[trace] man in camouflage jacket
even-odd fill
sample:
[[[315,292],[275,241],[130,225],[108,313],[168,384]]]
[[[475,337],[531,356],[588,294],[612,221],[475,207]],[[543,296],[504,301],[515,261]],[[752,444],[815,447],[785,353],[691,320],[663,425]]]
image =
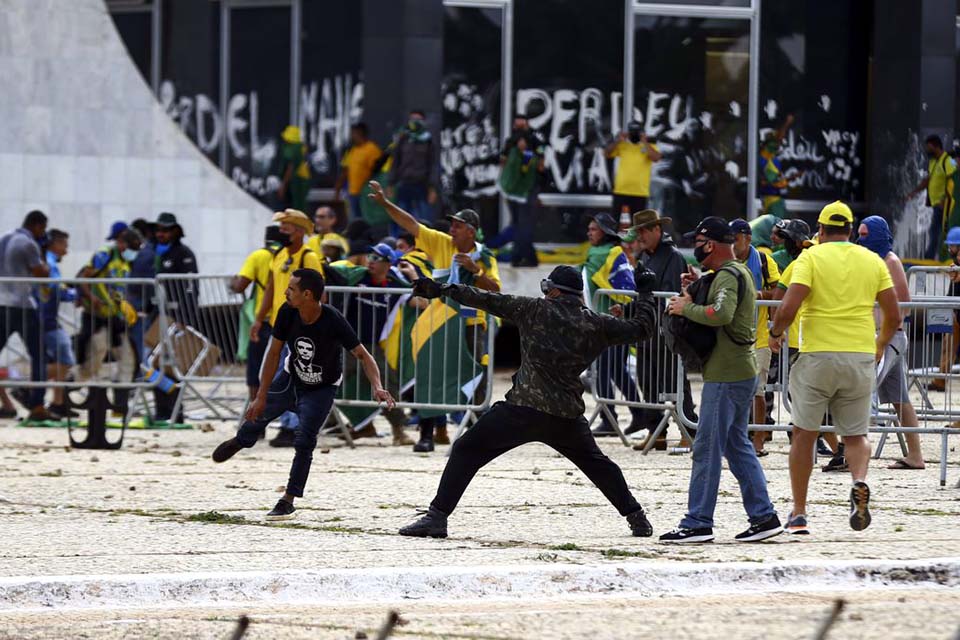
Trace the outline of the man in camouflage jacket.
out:
[[[653,532],[642,508],[631,493],[619,467],[599,450],[585,418],[580,375],[607,347],[639,342],[655,332],[654,274],[641,268],[634,275],[639,297],[628,318],[621,319],[587,310],[582,303],[583,282],[576,268],[559,265],[541,285],[543,299],[498,294],[462,285],[442,284],[423,277],[414,285],[414,295],[426,298],[446,296],[466,306],[481,309],[515,323],[519,330],[521,343],[521,365],[503,402],[498,402],[454,444],[435,497],[424,517],[399,531],[401,535],[423,537],[447,537],[447,521],[476,472],[499,455],[528,442],[543,442],[575,463],[627,519],[634,536],[649,537]]]

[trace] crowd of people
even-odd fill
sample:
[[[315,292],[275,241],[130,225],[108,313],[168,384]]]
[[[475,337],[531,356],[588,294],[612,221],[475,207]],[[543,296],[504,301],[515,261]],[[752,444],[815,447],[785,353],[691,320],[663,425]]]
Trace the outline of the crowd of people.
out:
[[[3,283],[0,288],[0,348],[6,345],[11,335],[18,335],[29,353],[31,382],[42,383],[29,389],[20,388],[10,394],[27,409],[26,420],[33,422],[78,417],[66,397],[63,385],[53,387],[52,402],[45,406],[46,388],[41,384],[49,380],[60,382],[96,378],[106,363],[117,363],[112,375],[117,382],[132,382],[142,375],[141,365],[149,354],[145,336],[159,319],[152,283],[125,284],[127,278],[151,279],[160,274],[197,274],[196,255],[182,241],[184,233],[174,214],[162,212],[154,223],[143,219],[113,222],[103,246],[93,253],[78,273],[68,276],[86,279],[75,287],[56,282],[62,278],[60,263],[69,250],[70,234],[58,228],[48,228],[48,217],[37,209],[27,214],[21,226],[0,237],[0,273],[7,277],[49,277],[50,282],[37,285],[26,283]],[[189,281],[165,289],[167,314],[179,325],[197,326],[199,310],[196,284]],[[74,336],[61,324],[60,303],[76,304],[80,320]],[[155,419],[170,420],[173,403],[170,394],[157,393]],[[112,401],[114,410],[121,415],[127,414],[129,390],[117,389]],[[4,417],[16,417],[16,410],[4,392],[1,396]]]
[[[430,225],[393,201],[380,183],[368,183],[369,200],[383,209],[397,235],[381,235],[362,220],[352,220],[340,235],[333,210],[320,206],[312,218],[293,207],[274,214],[261,246],[250,254],[230,284],[232,292],[249,295],[250,329],[245,336],[249,409],[239,433],[218,447],[212,458],[222,463],[258,441],[275,418],[282,426],[270,444],[295,448],[287,490],[268,518],[292,518],[294,499],[303,495],[318,434],[329,422],[336,397],[380,401],[394,444],[425,453],[448,441],[446,410],[401,411],[393,405],[406,392],[409,373],[388,343],[397,316],[408,317],[406,341],[411,351],[413,324],[432,310],[454,323],[454,349],[467,357],[476,384],[433,399],[436,404],[481,403],[489,380],[483,380],[488,335],[502,318],[520,329],[521,365],[511,390],[456,443],[430,510],[402,534],[446,536],[447,520],[474,474],[493,458],[528,441],[546,442],[576,463],[626,518],[634,535],[652,536],[652,527],[618,469],[598,448],[593,438],[621,431],[613,412],[591,433],[584,417],[582,371],[598,360],[597,393],[608,398],[617,388],[626,399],[657,405],[683,387],[681,412],[697,426],[689,431],[693,455],[687,516],[660,540],[673,543],[710,542],[723,457],[739,483],[750,525],[737,539],[752,542],[782,533],[808,533],[807,493],[816,447],[832,454],[825,471],[850,471],[850,526],[859,531],[870,525],[867,433],[875,400],[893,406],[903,427],[919,426],[907,389],[907,340],[898,303],[911,300],[903,265],[892,249],[892,236],[885,219],[872,215],[856,225],[852,211],[839,200],[823,208],[815,235],[804,221],[767,214],[751,222],[707,217],[685,239],[693,245],[697,270],[679,253],[667,228],[671,221],[650,208],[634,212],[626,228],[605,211],[592,217],[586,230],[589,251],[579,267],[558,267],[541,285],[544,299],[503,295],[497,257],[482,243],[479,216],[468,208]],[[159,314],[149,286],[124,286],[123,279],[197,273],[199,265],[174,214],[113,224],[104,244],[76,275],[87,280],[73,287],[57,283],[70,235],[52,227],[42,212],[32,211],[20,227],[0,238],[0,265],[5,276],[52,278],[42,285],[8,283],[0,286],[0,340],[18,332],[28,349],[33,382],[93,377],[105,362],[119,363],[119,380],[137,380],[147,353],[145,334]],[[768,383],[776,381],[780,350],[788,348],[791,362],[788,393],[792,422],[789,470],[794,502],[784,525],[768,496],[761,459],[769,433],[748,434],[748,425],[771,422]],[[698,416],[688,378],[677,376],[677,357],[663,347],[658,315],[687,319],[686,329],[713,336],[701,362],[703,383]],[[196,281],[164,283],[167,312],[177,325],[202,326]],[[76,416],[61,388],[44,407],[45,390],[40,386],[12,394],[28,408],[30,421]],[[646,429],[652,439],[665,415],[661,409],[632,408],[628,434]],[[66,301],[80,307],[81,327],[74,337],[59,323],[59,305]],[[381,410],[365,410],[349,427],[351,438],[378,436],[371,418]],[[908,454],[892,468],[923,468],[919,436],[907,434]],[[177,420],[169,394],[156,393],[156,418]],[[367,288],[370,294],[342,297],[325,291],[328,284]],[[345,396],[349,380],[363,381],[368,394]],[[946,244],[957,262],[960,251],[960,228]],[[116,410],[127,412],[127,395],[119,389],[113,399]],[[757,310],[756,300],[780,301],[780,307]],[[404,429],[418,422],[419,440],[409,440]],[[818,437],[824,423],[835,426],[836,436]],[[595,296],[597,289],[621,290],[624,295]],[[653,291],[678,291],[672,298],[654,298]],[[637,345],[635,367],[630,366],[630,345]],[[343,363],[342,349],[355,356]]]

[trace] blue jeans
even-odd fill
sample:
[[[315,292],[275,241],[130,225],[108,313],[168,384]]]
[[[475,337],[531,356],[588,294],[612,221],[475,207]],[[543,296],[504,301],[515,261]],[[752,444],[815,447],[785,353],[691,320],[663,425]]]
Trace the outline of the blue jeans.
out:
[[[362,195],[356,195],[348,194],[349,212],[349,218],[351,221],[355,220],[359,220],[363,218],[363,214],[361,204]]]
[[[418,219],[429,221],[433,220],[432,208],[427,201],[428,190],[426,184],[405,184],[401,183],[396,185],[396,202],[397,206],[406,211]]]
[[[239,444],[246,448],[253,447],[269,423],[286,411],[295,410],[299,418],[299,425],[296,429],[294,444],[295,454],[291,467],[286,492],[294,497],[302,497],[311,465],[319,431],[331,411],[338,389],[337,385],[327,385],[308,390],[298,389],[291,375],[282,371],[273,381],[269,390],[265,409],[261,417],[255,422],[246,421],[240,428],[236,437]]]
[[[10,335],[14,333],[19,334],[26,347],[29,354],[31,365],[31,382],[45,382],[47,377],[46,372],[46,356],[44,346],[44,337],[39,313],[36,309],[5,306],[0,306],[0,351],[5,346]],[[28,389],[28,403],[31,409],[42,406],[44,401],[45,389],[41,387]]]
[[[768,496],[765,476],[747,432],[753,397],[757,382],[756,377],[730,383],[707,382],[703,387],[697,434],[693,444],[693,464],[688,495],[688,511],[679,526],[690,528],[713,527],[713,517],[716,505],[723,457],[727,459],[730,470],[738,481],[744,506],[751,523],[762,522],[776,512]]]

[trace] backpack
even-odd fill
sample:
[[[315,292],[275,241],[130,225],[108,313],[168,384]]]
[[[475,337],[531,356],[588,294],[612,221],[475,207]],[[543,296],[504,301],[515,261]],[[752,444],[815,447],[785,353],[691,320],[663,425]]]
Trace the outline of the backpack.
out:
[[[717,328],[706,326],[682,316],[671,315],[668,311],[664,311],[664,316],[661,326],[661,333],[668,349],[680,357],[686,369],[692,372],[701,372],[716,345],[717,339]],[[719,271],[701,277],[686,289],[695,304],[704,306],[707,302],[710,288]],[[720,270],[733,274],[737,279],[737,302],[738,306],[743,294],[744,276],[738,269],[726,267]],[[725,325],[723,329],[732,342],[741,346],[752,344],[754,340],[745,341],[736,340]]]

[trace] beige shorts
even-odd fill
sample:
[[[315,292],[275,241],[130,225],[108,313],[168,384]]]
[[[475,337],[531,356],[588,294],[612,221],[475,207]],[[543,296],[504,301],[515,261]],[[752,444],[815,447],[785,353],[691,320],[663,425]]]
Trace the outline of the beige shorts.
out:
[[[761,397],[764,395],[770,368],[772,357],[772,353],[770,347],[764,348],[755,348],[755,354],[758,371],[758,382],[755,396]]]
[[[839,436],[867,435],[870,421],[872,395],[876,376],[876,364],[873,354],[834,352],[800,353],[790,372],[789,383],[793,423],[799,428],[818,432],[825,413],[829,411],[831,422]]]

